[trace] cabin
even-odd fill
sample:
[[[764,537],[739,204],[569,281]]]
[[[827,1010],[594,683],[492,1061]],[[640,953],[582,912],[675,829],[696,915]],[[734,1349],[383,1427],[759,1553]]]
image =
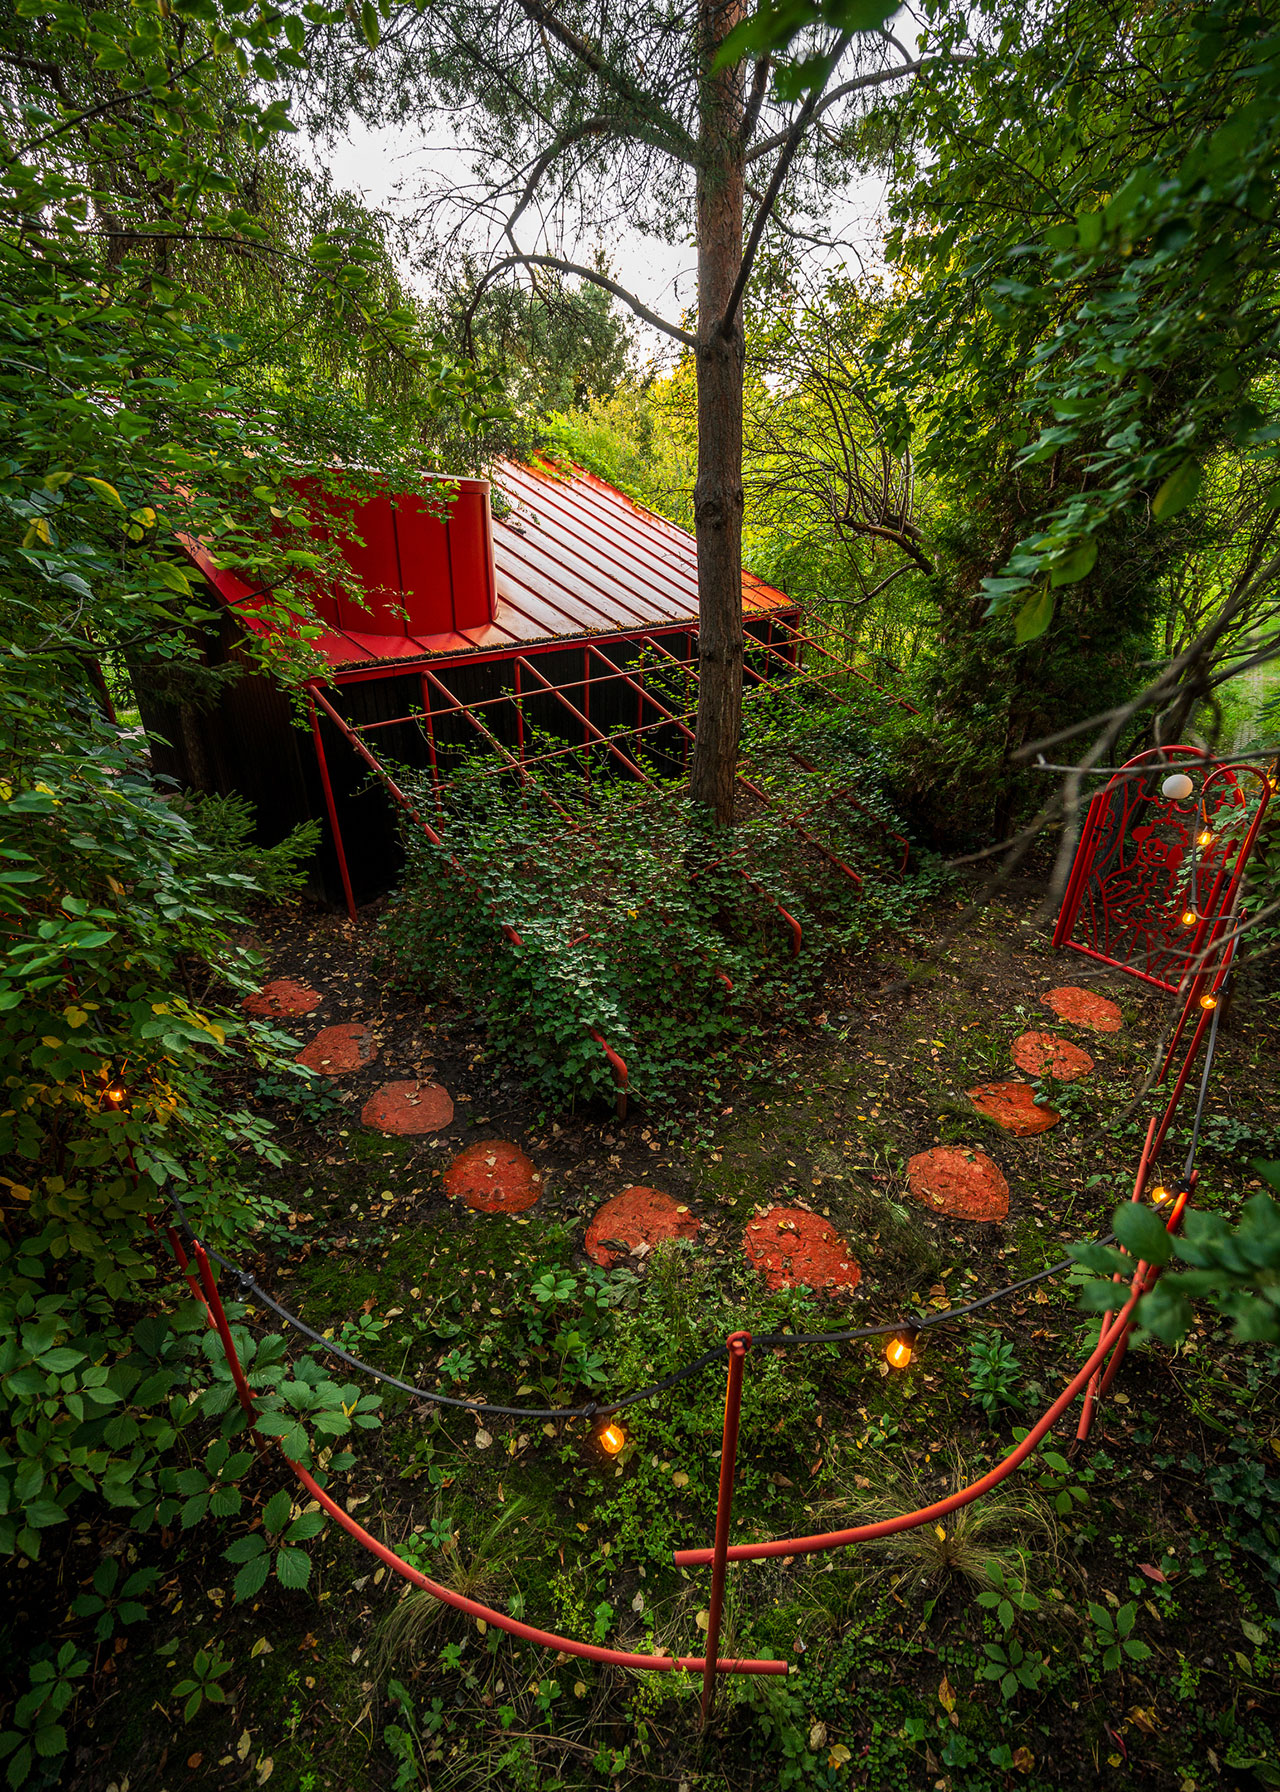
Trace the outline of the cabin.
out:
[[[688,755],[688,722],[652,694],[655,667],[696,697],[699,616],[694,536],[582,468],[541,461],[530,465],[503,462],[493,477],[442,480],[439,499],[379,494],[349,507],[354,531],[338,537],[351,577],[349,589],[315,593],[325,674],[312,685],[304,715],[297,698],[244,662],[243,646],[260,592],[215,564],[200,543],[188,543],[190,559],[221,600],[218,634],[205,643],[208,665],[245,665],[204,710],[139,693],[156,769],[194,790],[243,793],[254,803],[262,842],[269,845],[309,818],[326,823],[314,880],[317,892],[354,907],[391,887],[402,861],[394,808],[356,740],[383,765],[415,767],[442,777],[460,750],[480,743],[516,767],[595,743],[620,767],[641,745],[648,764],[677,771]],[[796,664],[799,609],[784,593],[743,572],[743,629],[779,671]],[[315,535],[323,539],[325,498],[317,493]]]

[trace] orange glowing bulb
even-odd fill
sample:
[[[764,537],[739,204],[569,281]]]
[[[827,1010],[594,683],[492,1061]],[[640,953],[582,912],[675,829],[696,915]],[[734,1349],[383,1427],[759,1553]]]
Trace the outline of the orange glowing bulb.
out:
[[[913,1354],[913,1343],[910,1337],[903,1333],[891,1338],[885,1349],[886,1359],[891,1368],[900,1369],[904,1368],[911,1362]]]
[[[110,1086],[104,1091],[105,1099],[118,1106],[125,1099],[126,1091],[122,1085],[116,1084]]]
[[[1158,1206],[1166,1204],[1172,1199],[1172,1192],[1166,1187],[1158,1184],[1151,1192],[1151,1197],[1154,1204]]]
[[[1218,1006],[1218,997],[1212,993],[1207,993],[1200,998],[1199,1006],[1204,1010],[1211,1011]]]
[[[1210,830],[1206,829],[1201,832],[1197,838],[1197,844],[1202,848],[1206,848],[1212,845],[1214,837]]]
[[[1196,922],[1198,918],[1194,910],[1188,909],[1181,914],[1181,924],[1185,926],[1193,926]]]
[[[614,1456],[618,1455],[624,1447],[626,1442],[626,1435],[620,1426],[610,1423],[603,1427],[598,1434],[598,1441],[601,1447],[607,1454]]]

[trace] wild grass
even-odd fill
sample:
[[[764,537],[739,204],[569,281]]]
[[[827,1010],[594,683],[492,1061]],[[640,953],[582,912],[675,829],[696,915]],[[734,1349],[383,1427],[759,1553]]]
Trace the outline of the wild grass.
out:
[[[856,1559],[870,1579],[893,1575],[896,1592],[933,1591],[956,1581],[982,1590],[990,1586],[989,1565],[997,1566],[1004,1577],[1022,1588],[1062,1572],[1059,1522],[1049,1502],[1015,1477],[941,1520],[856,1546]],[[879,1522],[932,1504],[945,1494],[969,1485],[982,1472],[952,1448],[940,1477],[937,1464],[909,1463],[901,1458],[869,1459],[820,1510],[824,1529]]]
[[[511,1582],[516,1562],[530,1551],[531,1538],[526,1521],[532,1509],[531,1501],[517,1499],[509,1501],[464,1553],[456,1538],[443,1548],[428,1577],[464,1597],[488,1603]],[[379,1624],[371,1652],[371,1667],[381,1679],[402,1662],[418,1660],[433,1632],[451,1608],[427,1591],[409,1586]]]

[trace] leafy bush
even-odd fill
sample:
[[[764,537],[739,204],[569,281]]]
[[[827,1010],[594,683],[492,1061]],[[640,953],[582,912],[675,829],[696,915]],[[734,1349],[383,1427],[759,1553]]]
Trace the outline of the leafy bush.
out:
[[[1280,1203],[1263,1192],[1246,1200],[1234,1225],[1221,1214],[1189,1208],[1182,1235],[1170,1235],[1158,1214],[1143,1204],[1129,1203],[1115,1211],[1113,1226],[1118,1241],[1130,1254],[1094,1243],[1072,1246],[1070,1254],[1087,1269],[1123,1280],[1089,1283],[1082,1292],[1082,1305],[1103,1312],[1124,1305],[1137,1258],[1163,1269],[1176,1258],[1190,1267],[1165,1273],[1135,1309],[1136,1324],[1172,1345],[1182,1339],[1191,1325],[1194,1301],[1201,1298],[1234,1321],[1234,1334],[1239,1340],[1280,1341]],[[1271,1185],[1280,1188],[1280,1162],[1256,1162],[1254,1166]]]
[[[408,870],[386,924],[387,937],[406,974],[433,984],[454,984],[485,1012],[493,1050],[552,1102],[613,1094],[612,1074],[594,1032],[626,1060],[631,1091],[651,1104],[688,1105],[728,1076],[767,1062],[771,1038],[810,1000],[826,955],[905,919],[937,876],[931,868],[904,884],[889,871],[900,850],[866,762],[870,750],[855,711],[783,704],[760,696],[749,706],[743,753],[753,785],[772,800],[748,796],[731,837],[705,831],[682,789],[670,784],[639,785],[613,776],[603,749],[579,753],[573,771],[555,770],[535,786],[494,776],[494,762],[479,750],[460,759],[441,794],[440,849],[406,826]],[[804,830],[860,869],[866,884],[860,889],[782,818],[805,814]],[[801,922],[804,946],[796,957],[782,908]],[[418,776],[417,796],[424,809],[436,799]]]
[[[306,867],[320,845],[321,825],[314,821],[299,825],[274,846],[264,847],[256,842],[253,804],[238,794],[220,795],[186,792],[172,805],[184,816],[202,847],[211,883],[225,881],[230,894],[239,893],[279,903],[294,897],[303,885]]]

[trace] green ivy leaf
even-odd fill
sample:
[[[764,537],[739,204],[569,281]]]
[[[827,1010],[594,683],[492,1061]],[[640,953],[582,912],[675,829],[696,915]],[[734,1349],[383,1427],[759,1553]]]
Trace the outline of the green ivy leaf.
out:
[[[1152,515],[1157,520],[1168,520],[1192,502],[1199,492],[1203,479],[1203,472],[1197,461],[1188,458],[1166,478],[1157,491],[1152,501]]]

